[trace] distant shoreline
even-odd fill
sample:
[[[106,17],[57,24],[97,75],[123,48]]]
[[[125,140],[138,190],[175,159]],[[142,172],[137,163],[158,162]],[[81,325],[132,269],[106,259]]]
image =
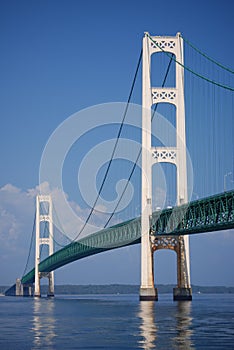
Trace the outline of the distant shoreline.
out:
[[[66,284],[64,285],[55,285],[55,294],[64,295],[68,295],[103,294],[139,294],[139,285],[114,284],[102,285],[78,285]],[[234,287],[216,286],[202,286],[192,285],[193,294],[234,294]],[[158,291],[159,294],[163,294],[172,293],[173,289],[176,285],[157,285]],[[48,285],[42,285],[41,290],[42,294],[47,293]],[[9,286],[0,286],[0,294],[4,292]]]

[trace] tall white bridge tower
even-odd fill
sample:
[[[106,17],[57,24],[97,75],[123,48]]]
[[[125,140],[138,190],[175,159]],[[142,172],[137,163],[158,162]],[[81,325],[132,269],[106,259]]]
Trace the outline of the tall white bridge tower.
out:
[[[174,300],[192,300],[192,292],[190,282],[189,238],[186,236],[173,237],[163,236],[150,238],[150,220],[152,216],[152,168],[155,163],[165,162],[175,164],[177,173],[177,205],[181,205],[187,203],[187,178],[186,155],[185,120],[184,95],[184,79],[183,56],[183,41],[179,33],[174,37],[155,36],[151,37],[147,32],[143,39],[143,71],[142,94],[142,205],[141,228],[141,277],[140,300],[158,300],[158,295],[157,290],[154,285],[154,269],[153,256],[154,252],[160,249],[173,249],[177,254],[177,287],[173,289]],[[175,147],[152,147],[151,138],[151,111],[152,105],[157,103],[169,103],[175,105],[176,109],[176,143]],[[162,51],[161,49],[174,55],[176,60],[182,64],[175,64],[176,78],[175,86],[171,87],[151,87],[151,55]],[[153,156],[157,153],[157,157]]]
[[[49,255],[52,255],[54,251],[53,246],[53,231],[52,208],[52,203],[51,196],[45,195],[38,195],[36,199],[36,236],[35,259],[35,284],[34,297],[41,297],[40,284],[40,279],[43,277],[48,277],[49,281],[48,296],[54,296],[54,272],[42,273],[44,272],[39,272],[40,254],[40,245],[49,245]],[[42,237],[41,222],[48,223],[47,237]],[[42,213],[42,205],[46,213]]]

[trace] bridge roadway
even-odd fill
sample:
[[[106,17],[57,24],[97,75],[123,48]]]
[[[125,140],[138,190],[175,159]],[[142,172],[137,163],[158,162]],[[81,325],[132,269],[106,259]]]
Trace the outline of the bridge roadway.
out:
[[[151,229],[150,234],[154,236],[165,236],[194,234],[214,231],[225,230],[234,228],[234,190],[191,202],[186,205],[181,206],[154,212],[151,221]],[[43,273],[49,272],[74,261],[109,250],[140,243],[141,229],[140,217],[136,218],[99,231],[68,245],[42,261],[39,265],[39,271]],[[35,275],[35,270],[33,269],[21,279],[22,284],[34,283]]]

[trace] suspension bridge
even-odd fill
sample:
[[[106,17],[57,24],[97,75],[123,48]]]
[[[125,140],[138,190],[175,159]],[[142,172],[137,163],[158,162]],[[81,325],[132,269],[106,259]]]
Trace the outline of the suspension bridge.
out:
[[[42,195],[37,197],[35,221],[32,237],[36,236],[34,267],[28,270],[28,261],[22,278],[4,293],[8,295],[32,295],[32,285],[35,284],[34,296],[40,296],[40,278],[49,277],[49,288],[48,295],[54,296],[54,271],[60,267],[88,256],[130,245],[141,244],[141,277],[140,300],[157,300],[158,296],[154,281],[153,262],[154,252],[160,249],[171,249],[177,253],[177,287],[173,290],[174,300],[192,300],[190,276],[189,245],[189,235],[194,234],[234,229],[234,199],[233,180],[227,181],[233,174],[234,139],[233,112],[234,101],[233,94],[233,71],[210,57],[192,44],[179,33],[175,37],[155,36],[145,33],[143,40],[143,47],[140,54],[125,110],[117,134],[115,143],[97,195],[84,223],[73,240],[69,239],[66,245],[59,244],[56,252],[54,248],[55,237],[53,228],[52,207],[51,197]],[[129,106],[142,62],[142,146],[136,155],[125,186],[117,204],[100,231],[81,238],[80,236],[95,213],[95,209],[114,163],[115,153],[126,123]],[[117,210],[130,182],[134,177],[140,158],[142,171],[137,183],[141,189],[141,211],[138,216],[110,226],[110,221],[114,221]],[[152,130],[159,111],[172,123],[175,131],[173,137],[169,132],[164,139],[155,140],[152,136]],[[165,195],[165,209],[159,210],[156,192],[158,172],[154,170],[160,163],[166,174],[168,191]],[[187,150],[188,146],[191,156],[195,181],[191,191],[188,177]],[[41,250],[44,245],[49,246],[49,254],[45,259],[41,259]],[[40,222],[46,223],[47,235],[40,231]],[[154,68],[153,57],[160,56],[160,61]],[[42,203],[47,203],[47,212],[42,212]],[[139,204],[140,199],[136,197],[134,205]],[[198,56],[198,62],[194,58],[192,52]],[[183,59],[186,53],[188,62]],[[198,191],[203,198],[198,198]],[[195,201],[190,199],[196,195]],[[168,106],[173,108],[168,112]],[[185,44],[187,49],[184,54]]]

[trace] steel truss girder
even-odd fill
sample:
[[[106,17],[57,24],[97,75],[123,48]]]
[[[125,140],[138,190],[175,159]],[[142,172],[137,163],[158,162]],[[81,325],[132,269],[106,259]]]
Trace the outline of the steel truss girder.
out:
[[[200,200],[197,200],[186,205],[164,210],[160,213],[155,212],[152,217],[151,231],[151,235],[182,235],[199,233],[230,229],[234,228],[234,191],[226,192]]]
[[[151,221],[151,236],[176,236],[199,233],[230,229],[234,228],[234,190],[228,192],[192,202],[186,205],[163,210],[159,212],[154,212]],[[42,261],[39,265],[39,271],[42,273],[52,271],[71,262],[82,258],[109,250],[140,243],[141,239],[141,229],[140,218],[136,218],[100,231],[78,241],[70,244]],[[33,269],[22,278],[22,283],[33,283],[35,276],[35,270]]]

